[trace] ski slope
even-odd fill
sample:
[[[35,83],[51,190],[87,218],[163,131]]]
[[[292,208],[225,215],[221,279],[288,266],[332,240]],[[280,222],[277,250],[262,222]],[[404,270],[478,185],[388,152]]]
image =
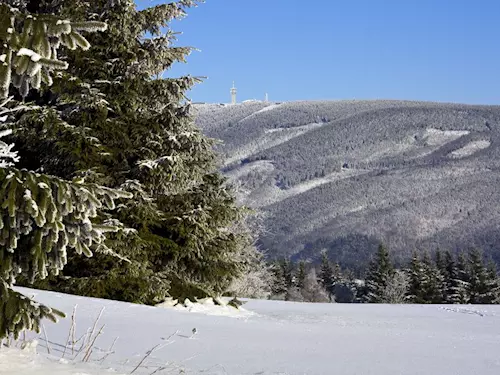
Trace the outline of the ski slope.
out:
[[[39,338],[38,357],[27,356],[30,367],[19,373],[13,364],[24,353],[0,351],[0,375],[31,374],[42,375],[56,373],[55,368],[65,367],[65,374],[104,374],[111,368],[122,374],[130,374],[148,350],[159,344],[166,344],[150,355],[133,374],[150,374],[162,367],[156,374],[269,374],[418,375],[487,375],[500,374],[500,306],[469,306],[317,304],[251,300],[244,306],[245,311],[230,315],[211,315],[210,309],[188,310],[142,306],[112,301],[101,300],[19,288],[24,293],[35,296],[37,300],[64,311],[70,316],[74,306],[78,304],[76,316],[77,333],[81,334],[94,323],[95,318],[104,306],[100,324],[105,324],[103,332],[96,342],[96,347],[109,348],[114,340],[118,337],[112,354],[99,364],[100,370],[95,369],[96,364],[78,364],[71,373],[66,371],[69,364],[61,364],[48,360],[43,335]],[[71,319],[67,318],[57,324],[45,323],[47,341],[64,343],[67,338]],[[52,345],[51,359],[60,356],[56,345]],[[29,372],[32,367],[42,365],[46,372],[39,370]]]

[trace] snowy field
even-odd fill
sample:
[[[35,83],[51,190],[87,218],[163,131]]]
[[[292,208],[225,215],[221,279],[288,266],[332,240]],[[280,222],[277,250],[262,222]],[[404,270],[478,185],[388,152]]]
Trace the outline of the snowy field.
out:
[[[64,343],[67,339],[73,307],[77,304],[76,317],[77,336],[83,334],[93,324],[101,309],[105,307],[99,325],[105,324],[103,332],[96,341],[95,347],[109,348],[117,337],[112,354],[105,358],[98,369],[95,359],[103,356],[96,354],[92,364],[60,364],[53,360],[61,356],[61,347],[51,343],[51,359],[47,358],[44,335],[39,338],[38,356],[10,349],[0,351],[0,375],[25,374],[106,374],[110,367],[123,374],[130,374],[149,350],[160,343],[159,349],[148,356],[134,374],[290,374],[391,375],[395,374],[450,375],[500,375],[500,306],[470,306],[315,304],[249,300],[242,313],[213,315],[215,308],[199,308],[197,312],[182,311],[171,308],[149,307],[19,288],[23,292],[50,306],[63,310],[69,316],[57,324],[45,323],[47,341],[54,343]]]

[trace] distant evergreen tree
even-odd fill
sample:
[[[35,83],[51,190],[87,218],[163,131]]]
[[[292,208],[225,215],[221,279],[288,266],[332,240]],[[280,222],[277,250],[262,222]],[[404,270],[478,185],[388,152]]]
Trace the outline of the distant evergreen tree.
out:
[[[330,261],[327,254],[325,249],[321,254],[321,260],[320,271],[318,276],[318,280],[320,284],[327,292],[331,300],[331,297],[334,291],[334,270]]]
[[[495,263],[490,259],[487,266],[487,283],[490,295],[491,296],[487,303],[500,304],[500,280],[497,273],[497,267]]]
[[[408,301],[412,303],[425,304],[427,303],[432,304],[444,303],[444,294],[446,290],[446,282],[445,277],[442,273],[444,269],[444,261],[440,254],[438,257],[440,270],[438,267],[431,259],[428,253],[424,253],[420,261],[418,254],[414,253],[410,262],[409,268],[407,272],[409,280],[408,296],[407,297]]]
[[[304,288],[306,276],[306,271],[305,262],[300,260],[299,265],[297,279],[297,287],[301,289]]]
[[[446,251],[444,255],[445,270],[443,271],[444,275],[445,284],[446,284],[445,302],[451,304],[457,304],[462,303],[463,295],[463,286],[461,281],[458,277],[458,269],[453,256],[450,251]]]
[[[446,266],[447,264],[447,252],[443,252],[438,249],[435,255],[435,262],[438,273],[439,271],[440,286],[440,292],[442,299],[441,303],[448,303],[448,293],[449,281],[450,277]]]
[[[432,261],[428,253],[424,253],[422,260],[422,263],[424,271],[422,283],[423,292],[424,298],[425,303],[436,304],[444,303],[443,296],[443,291],[445,282],[443,277],[440,271],[437,267]]]
[[[457,285],[455,295],[455,299],[456,303],[463,304],[470,303],[470,276],[468,272],[467,260],[465,255],[462,252],[458,254],[456,263],[457,273],[456,283]]]
[[[288,288],[293,287],[295,283],[294,272],[294,266],[292,262],[291,262],[289,258],[284,258],[281,262],[281,266],[283,275],[285,282],[286,287]]]
[[[271,269],[272,274],[274,279],[272,285],[272,295],[277,296],[285,296],[287,292],[287,284],[284,272],[282,265],[280,261],[277,261],[272,264]]]
[[[337,263],[335,263],[333,267],[333,272],[332,277],[333,285],[334,285],[342,281],[344,277],[343,272],[339,264]]]
[[[468,289],[470,298],[468,303],[475,304],[491,304],[498,303],[498,288],[496,274],[492,269],[488,270],[484,263],[483,255],[482,252],[476,249],[471,249],[468,254],[468,272],[469,276],[468,278],[469,282]]]
[[[414,252],[411,259],[409,267],[407,271],[408,276],[409,280],[409,285],[407,298],[410,303],[420,304],[425,303],[425,299],[423,282],[424,278],[424,268],[416,252]]]
[[[439,287],[439,294],[441,297],[439,303],[447,303],[448,299],[448,283],[449,277],[446,265],[446,253],[444,253],[438,249],[435,254],[435,265],[438,273],[437,275]]]
[[[386,248],[381,243],[373,260],[371,261],[366,279],[366,286],[367,290],[366,301],[370,303],[379,303],[383,302],[384,291],[388,284],[394,273],[394,268],[391,262],[389,254]]]
[[[444,273],[445,269],[446,269],[445,256],[441,250],[439,249],[437,249],[435,253],[435,264],[437,268],[440,272]]]
[[[272,287],[272,293],[275,297],[282,298],[289,301],[293,294],[294,295],[299,294],[299,291],[297,290],[296,279],[294,276],[294,266],[289,258],[283,258],[273,264],[272,270],[275,280]]]
[[[271,288],[271,292],[273,296],[278,296],[282,295],[285,296],[287,289],[285,277],[280,261],[275,261],[271,266],[271,271],[273,275],[273,282]]]

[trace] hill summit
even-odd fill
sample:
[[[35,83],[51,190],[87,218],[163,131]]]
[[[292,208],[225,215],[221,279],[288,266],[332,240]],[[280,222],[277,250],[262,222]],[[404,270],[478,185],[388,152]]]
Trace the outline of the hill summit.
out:
[[[264,211],[266,232],[259,240],[270,256],[291,256],[297,259],[317,259],[321,250],[326,249],[332,258],[353,269],[363,269],[380,241],[384,242],[399,260],[405,259],[414,251],[442,249],[465,250],[470,247],[480,247],[499,263],[500,227],[500,142],[500,106],[486,106],[386,100],[364,101],[351,100],[347,101],[309,101],[278,103],[252,102],[234,105],[204,104],[195,106],[196,121],[208,136],[223,140],[220,150],[224,157],[224,172],[240,186],[243,203]]]

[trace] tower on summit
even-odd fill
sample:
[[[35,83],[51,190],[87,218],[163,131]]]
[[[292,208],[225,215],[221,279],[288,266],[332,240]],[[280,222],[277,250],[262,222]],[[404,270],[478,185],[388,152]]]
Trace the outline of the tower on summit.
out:
[[[234,81],[233,80],[233,85],[230,91],[231,95],[231,104],[236,104],[236,99],[237,89],[236,89]]]

